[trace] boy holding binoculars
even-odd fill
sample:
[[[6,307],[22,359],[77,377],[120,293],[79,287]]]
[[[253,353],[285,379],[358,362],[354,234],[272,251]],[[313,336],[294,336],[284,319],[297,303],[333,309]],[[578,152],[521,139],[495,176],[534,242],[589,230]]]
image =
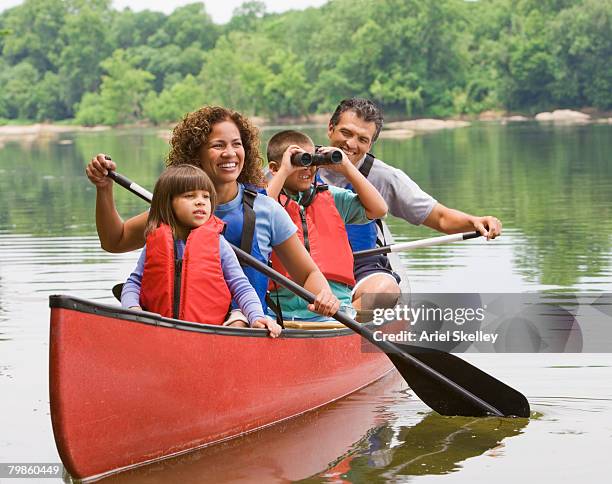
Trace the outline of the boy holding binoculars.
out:
[[[312,140],[305,134],[290,129],[275,134],[268,143],[267,154],[271,176],[267,189],[269,196],[276,199],[286,210],[297,227],[298,236],[329,282],[331,288],[345,310],[351,308],[351,287],[355,284],[352,253],[344,224],[365,224],[374,219],[385,217],[387,210],[387,205],[379,193],[349,160],[341,150],[329,147],[323,147],[316,150]],[[315,321],[326,319],[307,310],[305,302],[287,290],[271,283],[270,289],[273,302],[277,305],[284,319]],[[323,164],[327,169],[339,172],[354,186],[354,191],[319,183],[316,178],[316,169]],[[284,274],[288,274],[273,252],[271,261],[274,268]]]

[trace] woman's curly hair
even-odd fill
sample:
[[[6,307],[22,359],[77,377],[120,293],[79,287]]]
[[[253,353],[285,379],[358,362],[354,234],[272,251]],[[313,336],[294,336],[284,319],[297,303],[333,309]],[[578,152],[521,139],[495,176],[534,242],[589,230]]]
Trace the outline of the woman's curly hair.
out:
[[[198,110],[186,115],[178,125],[174,128],[170,142],[170,150],[167,161],[168,166],[184,164],[189,164],[201,167],[200,155],[202,146],[207,142],[213,126],[220,122],[230,120],[235,123],[239,130],[245,153],[245,160],[243,168],[238,178],[238,182],[250,184],[257,186],[264,186],[263,160],[259,150],[259,136],[258,129],[244,116],[238,112],[218,106],[204,106]]]

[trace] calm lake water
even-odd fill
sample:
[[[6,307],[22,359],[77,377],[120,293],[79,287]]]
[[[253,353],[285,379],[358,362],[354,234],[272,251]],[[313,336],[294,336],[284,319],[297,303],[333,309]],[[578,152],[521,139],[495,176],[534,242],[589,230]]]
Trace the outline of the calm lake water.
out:
[[[476,419],[438,416],[417,399],[396,374],[325,408],[261,432],[167,462],[113,477],[112,482],[287,482],[515,482],[520,479],[541,482],[607,481],[607,461],[612,445],[612,355],[608,354],[471,354],[464,357],[524,393],[532,404],[533,419]],[[402,140],[381,139],[374,149],[377,156],[402,169],[443,204],[477,214],[494,214],[504,222],[504,236],[492,242],[477,240],[402,254],[413,292],[543,292],[553,294],[612,292],[612,125],[558,126],[523,123],[510,125],[484,124]],[[63,134],[45,138],[0,141],[0,453],[0,462],[59,462],[51,428],[48,401],[48,295],[67,294],[112,303],[110,288],[129,274],[139,254],[112,255],[100,250],[94,223],[95,190],[84,177],[84,164],[96,152],[111,153],[121,173],[150,188],[163,167],[167,144],[156,129]],[[390,219],[390,228],[398,242],[437,235],[430,230]],[[117,187],[116,192],[120,213],[126,217],[146,209],[145,202]],[[323,129],[305,128],[319,144],[325,141]],[[265,140],[275,131],[263,131]]]

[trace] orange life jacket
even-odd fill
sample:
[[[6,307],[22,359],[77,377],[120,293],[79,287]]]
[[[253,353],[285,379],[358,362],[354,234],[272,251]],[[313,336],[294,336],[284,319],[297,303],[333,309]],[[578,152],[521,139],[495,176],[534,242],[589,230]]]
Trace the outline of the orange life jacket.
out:
[[[311,196],[306,196],[306,201],[303,206],[282,193],[279,197],[279,201],[285,209],[296,226],[298,236],[325,277],[329,280],[343,283],[350,286],[354,286],[355,282],[353,270],[353,257],[344,222],[337,209],[332,196],[326,185],[318,185],[312,189]],[[272,267],[284,275],[289,276],[273,250],[271,261]],[[270,289],[276,289],[271,285]]]
[[[220,256],[219,239],[224,223],[213,215],[205,224],[191,231],[187,239],[182,261],[176,260],[175,245],[171,229],[168,225],[163,224],[147,236],[146,255],[141,288],[140,303],[145,310],[184,320],[209,324],[223,324],[231,302],[231,295],[223,275]]]

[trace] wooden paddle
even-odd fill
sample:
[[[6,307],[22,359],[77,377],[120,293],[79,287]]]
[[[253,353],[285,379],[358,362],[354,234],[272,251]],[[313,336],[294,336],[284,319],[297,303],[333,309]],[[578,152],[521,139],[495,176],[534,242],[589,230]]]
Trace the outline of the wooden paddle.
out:
[[[430,407],[442,415],[481,416],[513,416],[529,418],[530,410],[528,401],[521,393],[454,355],[437,350],[393,343],[388,341],[379,341],[368,328],[359,324],[343,312],[338,311],[333,317],[386,353],[413,391]],[[315,297],[310,292],[240,249],[232,245],[234,251],[240,261],[256,269],[310,303],[314,303]],[[125,188],[146,200],[142,193],[146,191],[125,177],[109,170],[108,176]]]
[[[466,240],[480,237],[482,235],[478,232],[468,232],[441,236],[402,243],[398,243],[360,251],[353,252],[353,257],[357,258],[374,255],[387,254],[393,252],[398,252],[437,245],[453,242]]]

